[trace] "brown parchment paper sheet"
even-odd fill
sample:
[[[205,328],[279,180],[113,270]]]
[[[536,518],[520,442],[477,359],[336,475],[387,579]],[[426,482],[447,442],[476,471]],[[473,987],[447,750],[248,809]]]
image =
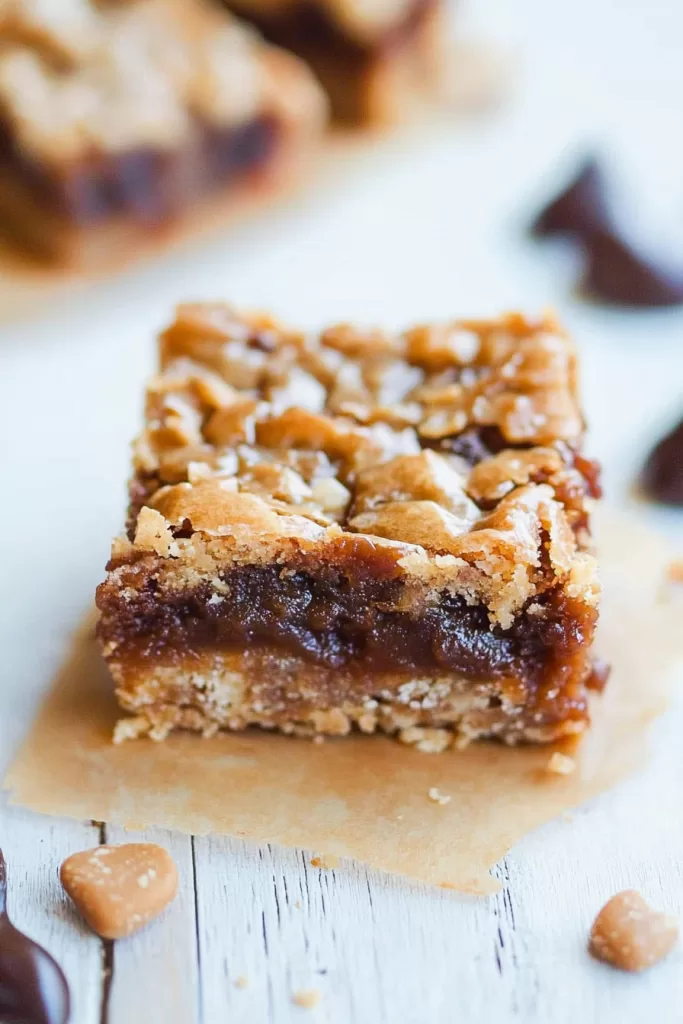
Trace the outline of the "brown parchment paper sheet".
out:
[[[648,726],[663,710],[683,659],[680,607],[672,604],[663,587],[668,551],[652,533],[610,513],[600,521],[604,601],[599,651],[614,664],[607,693],[596,702],[592,730],[573,753],[578,767],[570,776],[551,775],[546,769],[551,748],[512,748],[482,742],[438,755],[422,754],[387,737],[359,735],[320,744],[260,731],[203,739],[195,734],[176,734],[160,745],[144,739],[114,747],[109,740],[118,711],[92,635],[92,619],[78,637],[3,785],[11,791],[11,803],[48,814],[106,821],[131,826],[160,825],[191,833],[216,832],[355,858],[379,869],[473,893],[490,893],[499,887],[488,871],[525,833],[615,784],[642,763],[646,755]],[[432,786],[452,799],[443,807],[427,797]]]

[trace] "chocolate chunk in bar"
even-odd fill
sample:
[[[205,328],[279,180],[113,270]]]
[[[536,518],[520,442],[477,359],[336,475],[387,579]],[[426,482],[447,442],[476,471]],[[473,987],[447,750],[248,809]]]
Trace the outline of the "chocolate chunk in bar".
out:
[[[661,439],[650,454],[641,474],[641,484],[646,494],[655,500],[667,505],[683,506],[683,419],[671,432]]]
[[[0,228],[24,252],[53,263],[91,268],[124,262],[139,249],[163,243],[179,226],[192,224],[194,230],[242,201],[251,190],[278,186],[322,130],[327,102],[309,70],[293,56],[266,45],[224,10],[206,0],[136,0],[104,5],[91,0],[66,0],[57,6],[14,0],[0,8]]]
[[[597,489],[596,465],[580,455],[584,425],[576,390],[576,349],[556,322],[513,314],[489,321],[453,321],[394,333],[337,325],[310,336],[263,314],[241,314],[224,305],[183,306],[161,338],[159,372],[147,386],[146,425],[135,446],[128,534],[115,542],[106,580],[98,589],[99,636],[123,708],[133,715],[119,723],[117,738],[145,734],[159,740],[177,726],[207,732],[258,725],[298,734],[387,731],[419,746],[442,749],[455,738],[498,737],[508,742],[549,741],[584,730],[588,720],[588,693],[599,590],[590,541],[590,497]]]

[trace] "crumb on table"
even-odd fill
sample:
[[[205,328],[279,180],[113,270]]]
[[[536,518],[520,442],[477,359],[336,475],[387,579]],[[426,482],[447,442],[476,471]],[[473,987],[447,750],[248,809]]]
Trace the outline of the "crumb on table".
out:
[[[305,990],[300,990],[292,994],[292,1002],[299,1007],[307,1009],[312,1009],[316,1007],[321,1000],[322,996],[319,990],[315,989],[309,989]]]
[[[331,870],[339,866],[339,857],[332,854],[321,854],[312,858],[310,862],[312,866],[327,870]]]

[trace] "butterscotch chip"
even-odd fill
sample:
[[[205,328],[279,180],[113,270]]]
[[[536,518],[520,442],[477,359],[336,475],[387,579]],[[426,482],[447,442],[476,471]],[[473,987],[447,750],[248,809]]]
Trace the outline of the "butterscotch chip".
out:
[[[60,871],[60,880],[65,890],[90,927],[103,938],[112,939],[123,938],[136,932],[158,915],[175,897],[178,886],[178,876],[176,866],[167,851],[158,845],[149,843],[132,843],[119,846],[104,845],[72,855],[63,862]]]
[[[673,949],[678,939],[678,923],[672,917],[652,909],[638,892],[631,890],[624,890],[610,899],[597,916],[590,933],[589,950],[594,957],[625,971],[637,972],[650,967],[662,959]]]
[[[292,1002],[296,1005],[303,1008],[311,1009],[318,1005],[322,997],[320,991],[313,989],[308,990],[303,990],[296,992],[292,995]]]

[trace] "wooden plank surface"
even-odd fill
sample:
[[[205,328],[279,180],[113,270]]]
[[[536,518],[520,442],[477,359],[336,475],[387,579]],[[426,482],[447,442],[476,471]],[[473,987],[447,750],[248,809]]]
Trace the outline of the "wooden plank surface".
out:
[[[310,195],[295,208],[186,255],[181,253],[75,296],[64,293],[38,318],[0,331],[0,770],[7,764],[100,581],[110,539],[122,523],[129,442],[139,423],[142,381],[152,364],[151,338],[178,299],[226,297],[242,305],[270,308],[294,322],[322,324],[337,319],[396,324],[457,314],[481,315],[517,305],[532,311],[554,304],[580,342],[591,451],[604,461],[610,498],[631,505],[631,483],[652,441],[679,415],[683,400],[683,317],[679,311],[632,315],[577,304],[569,294],[578,269],[566,253],[524,242],[523,229],[544,179],[551,189],[596,140],[613,156],[642,206],[659,206],[660,224],[679,224],[683,153],[676,126],[681,119],[683,6],[673,3],[621,4],[617,16],[611,0],[577,0],[568,6],[539,0],[476,0],[468,8],[483,37],[497,39],[519,56],[518,89],[499,118],[452,128],[418,146],[390,142],[346,188]],[[80,922],[61,893],[56,874],[62,858],[99,841],[98,825],[42,819],[0,804],[0,840],[10,868],[9,902],[13,919],[61,960],[73,988],[75,1024],[293,1024],[307,1020],[343,1024],[594,1024],[679,1024],[683,1019],[683,954],[680,949],[648,975],[627,977],[589,960],[585,946],[591,919],[617,889],[634,885],[662,909],[683,913],[683,819],[681,801],[683,709],[677,708],[659,728],[656,757],[639,776],[592,805],[529,836],[497,868],[503,890],[487,901],[412,885],[345,863],[331,871],[313,867],[310,852],[253,847],[234,839],[143,833],[169,847],[181,871],[181,895],[160,921],[110,953]],[[638,512],[683,546],[681,516],[640,507]],[[309,1011],[292,1003],[294,993],[318,990],[321,1002]],[[110,830],[108,840],[130,839],[131,834]]]
[[[110,1022],[139,1021],[143,1024],[174,1024],[200,1024],[201,1016],[198,976],[198,941],[195,898],[195,875],[193,857],[192,838],[159,829],[148,829],[143,832],[130,832],[115,826],[105,826],[105,841],[114,844],[133,842],[154,842],[164,846],[172,856],[179,873],[179,889],[177,897],[155,927],[146,929],[124,942],[111,943],[111,976],[103,1007],[104,1020]]]

